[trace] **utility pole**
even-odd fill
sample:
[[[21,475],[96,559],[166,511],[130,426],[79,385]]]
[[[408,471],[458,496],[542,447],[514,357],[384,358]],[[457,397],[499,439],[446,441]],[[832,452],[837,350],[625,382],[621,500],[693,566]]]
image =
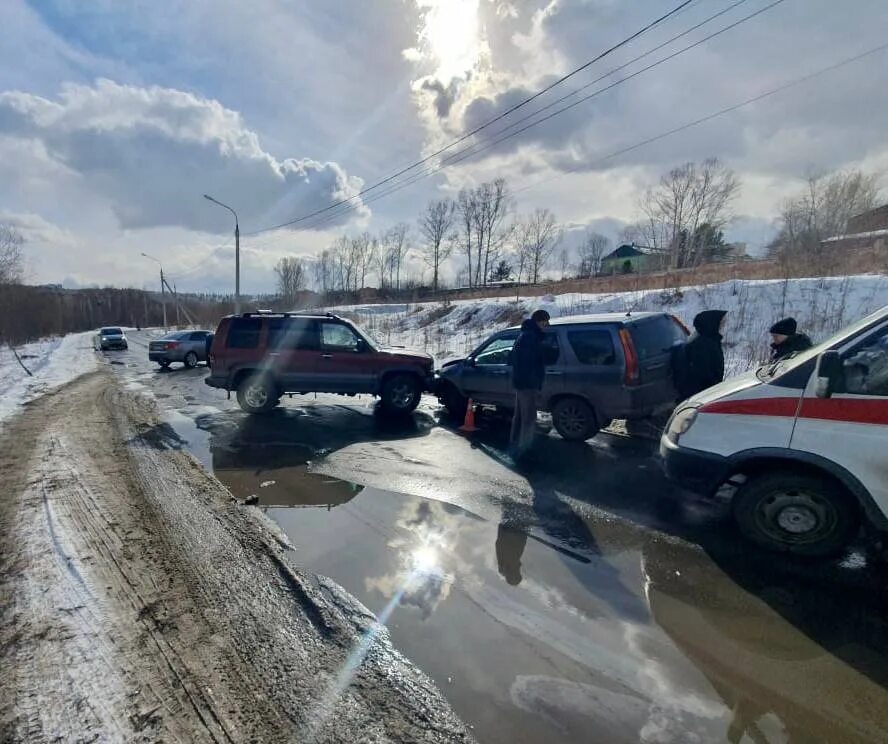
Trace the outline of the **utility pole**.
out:
[[[173,288],[173,292],[175,304],[176,312],[176,323],[178,329],[180,325],[180,313],[179,300],[177,292],[175,282]]]
[[[240,314],[241,303],[240,302],[240,261],[239,238],[239,220],[236,211],[230,206],[219,201],[208,194],[203,194],[204,198],[213,203],[226,209],[232,213],[235,219],[235,272],[235,314]]]
[[[165,281],[162,266],[160,269],[160,277],[162,298],[163,320],[163,324],[165,332],[168,328],[167,321],[167,306],[165,292]]]

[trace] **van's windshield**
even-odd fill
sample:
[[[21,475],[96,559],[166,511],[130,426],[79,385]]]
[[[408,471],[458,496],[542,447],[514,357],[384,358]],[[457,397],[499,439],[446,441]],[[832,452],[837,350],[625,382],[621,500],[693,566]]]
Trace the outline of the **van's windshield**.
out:
[[[804,364],[813,358],[817,357],[824,351],[839,345],[857,335],[879,320],[887,317],[884,308],[844,328],[821,342],[802,352],[797,352],[778,362],[764,365],[758,368],[756,373],[758,378],[764,381],[786,373]]]

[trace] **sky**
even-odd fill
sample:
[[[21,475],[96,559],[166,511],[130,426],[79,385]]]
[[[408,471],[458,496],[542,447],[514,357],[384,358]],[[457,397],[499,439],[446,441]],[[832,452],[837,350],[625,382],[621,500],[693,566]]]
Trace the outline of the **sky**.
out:
[[[883,174],[888,167],[888,96],[884,95],[887,49],[710,121],[637,148],[638,143],[885,43],[888,26],[883,0],[785,0],[768,9],[773,0],[696,0],[673,16],[445,154],[492,142],[510,124],[585,85],[568,103],[616,83],[571,109],[444,168],[436,156],[415,172],[428,175],[386,196],[384,187],[360,196],[361,190],[440,149],[628,37],[678,5],[680,0],[275,0],[90,0],[4,0],[0,5],[0,220],[16,227],[25,239],[27,282],[154,287],[159,261],[172,284],[185,291],[234,291],[233,215],[202,197],[207,193],[237,210],[241,229],[242,292],[273,291],[273,264],[283,256],[312,256],[343,233],[380,232],[403,220],[414,226],[428,200],[454,195],[462,188],[503,176],[512,190],[515,216],[546,206],[565,230],[565,245],[578,243],[587,230],[599,230],[613,239],[639,216],[638,200],[670,167],[717,156],[738,174],[742,187],[726,235],[758,251],[771,237],[781,201],[800,190],[809,175],[850,168]],[[766,7],[755,17],[620,83],[626,76]],[[265,230],[339,202],[348,204],[278,230]],[[407,260],[410,272],[429,274],[415,249]],[[460,266],[455,256],[447,269],[452,276]]]

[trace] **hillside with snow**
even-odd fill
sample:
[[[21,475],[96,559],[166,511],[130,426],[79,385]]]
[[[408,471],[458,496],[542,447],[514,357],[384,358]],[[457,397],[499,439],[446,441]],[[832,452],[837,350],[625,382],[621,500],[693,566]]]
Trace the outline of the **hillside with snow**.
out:
[[[543,308],[555,317],[604,312],[664,311],[674,314],[690,328],[695,314],[706,309],[726,309],[728,314],[725,336],[726,374],[737,374],[757,365],[768,358],[769,327],[778,319],[788,316],[797,318],[800,331],[808,333],[816,343],[850,323],[888,304],[888,275],[868,275],[780,280],[732,280],[716,284],[657,290],[594,294],[573,293],[522,298],[495,298],[408,304],[377,304],[341,306],[332,309],[352,318],[382,343],[421,349],[433,354],[438,362],[470,352],[492,332],[517,324],[533,310]]]

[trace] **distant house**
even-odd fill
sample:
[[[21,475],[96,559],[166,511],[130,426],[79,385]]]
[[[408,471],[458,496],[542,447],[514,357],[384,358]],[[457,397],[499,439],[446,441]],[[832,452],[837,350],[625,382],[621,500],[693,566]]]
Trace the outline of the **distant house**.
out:
[[[864,250],[869,249],[880,251],[888,249],[888,204],[887,204],[854,216],[848,220],[847,228],[845,234],[829,237],[821,241],[821,246],[825,248],[853,250]]]
[[[613,251],[602,258],[600,274],[640,273],[651,269],[652,262],[657,262],[658,257],[652,255],[634,244],[622,244]]]

